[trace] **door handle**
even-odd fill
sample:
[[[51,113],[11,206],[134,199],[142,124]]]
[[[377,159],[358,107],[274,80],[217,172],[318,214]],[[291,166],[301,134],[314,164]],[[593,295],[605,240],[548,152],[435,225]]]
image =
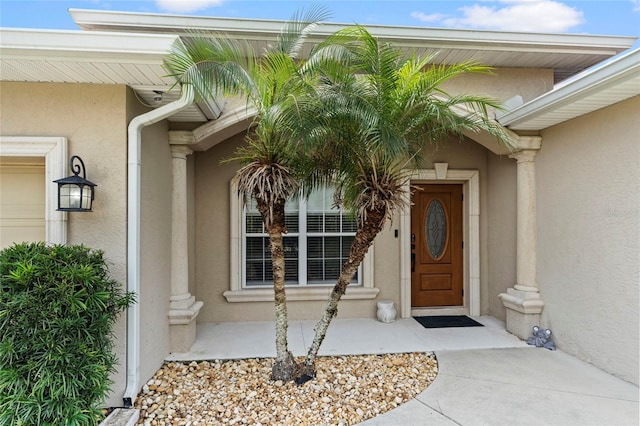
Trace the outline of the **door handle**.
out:
[[[411,271],[412,273],[415,272],[415,271],[416,253],[411,253]]]

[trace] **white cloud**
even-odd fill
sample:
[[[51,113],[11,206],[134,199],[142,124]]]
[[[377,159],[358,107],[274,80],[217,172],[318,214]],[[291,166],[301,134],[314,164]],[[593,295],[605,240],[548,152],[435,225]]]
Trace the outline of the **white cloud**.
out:
[[[192,12],[205,9],[222,4],[224,0],[156,0],[155,2],[157,7],[162,10],[170,12],[176,12],[183,13]]]
[[[415,18],[423,22],[435,22],[440,21],[446,18],[448,16],[443,14],[437,13],[431,14],[427,14],[420,12],[411,12],[411,17]]]
[[[640,0],[631,0],[631,2],[633,5],[633,11],[636,12],[640,12]]]
[[[583,13],[578,9],[556,0],[499,0],[496,6],[488,4],[496,1],[484,1],[480,4],[475,4],[458,8],[462,16],[446,16],[438,19],[444,26],[455,28],[472,28],[511,31],[534,32],[564,32],[584,22]],[[411,16],[420,19],[419,12],[414,12]]]

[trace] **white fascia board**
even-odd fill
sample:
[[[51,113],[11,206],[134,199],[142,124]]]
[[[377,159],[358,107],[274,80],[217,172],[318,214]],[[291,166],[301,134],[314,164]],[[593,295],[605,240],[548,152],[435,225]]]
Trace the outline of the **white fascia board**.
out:
[[[596,93],[627,79],[635,77],[640,73],[640,49],[636,49],[609,62],[592,68],[579,74],[569,81],[531,101],[513,110],[500,115],[497,120],[502,126],[511,126],[516,125],[520,122],[528,120],[562,106],[593,93]],[[632,96],[640,94],[640,87],[637,93],[628,95]]]
[[[637,37],[562,34],[531,33],[439,28],[375,25],[367,24],[367,29],[376,36],[393,41],[399,45],[419,43],[423,46],[432,44],[441,48],[451,47],[487,50],[503,49],[508,46],[510,50],[518,50],[520,46],[526,51],[560,51],[566,53],[568,48],[572,53],[608,54],[613,55],[631,47]],[[166,31],[211,30],[249,39],[272,40],[279,34],[285,21],[279,20],[225,18],[147,13],[68,9],[75,23],[82,28],[88,30],[100,29],[142,31]],[[323,23],[312,30],[312,37],[322,38],[352,24]]]
[[[3,58],[40,59],[54,57],[78,60],[83,58],[122,61],[126,59],[135,63],[161,62],[171,50],[173,45],[180,40],[177,35],[104,32],[93,32],[66,30],[45,30],[2,28],[0,32],[0,54]]]

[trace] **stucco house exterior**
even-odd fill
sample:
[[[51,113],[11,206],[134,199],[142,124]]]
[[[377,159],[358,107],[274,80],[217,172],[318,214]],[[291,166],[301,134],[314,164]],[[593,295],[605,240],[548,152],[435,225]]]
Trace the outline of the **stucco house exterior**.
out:
[[[341,304],[339,317],[374,317],[377,300],[393,300],[401,316],[440,314],[489,315],[505,321],[507,330],[522,338],[529,336],[532,324],[552,328],[557,347],[623,379],[638,384],[640,293],[640,50],[630,50],[637,37],[545,34],[376,26],[367,27],[375,35],[421,55],[439,51],[438,60],[449,63],[471,59],[495,68],[495,76],[478,75],[452,82],[448,92],[484,94],[500,99],[508,107],[495,119],[513,135],[516,149],[510,150],[483,134],[469,134],[462,140],[452,139],[429,155],[430,168],[415,171],[411,183],[424,187],[407,210],[399,213],[378,238]],[[220,163],[242,144],[253,117],[244,104],[233,98],[195,104],[189,91],[177,89],[162,64],[166,55],[185,35],[185,29],[200,28],[220,31],[263,47],[278,35],[282,22],[83,10],[69,11],[81,31],[0,29],[0,164],[2,168],[1,246],[25,239],[62,243],[81,243],[106,251],[112,276],[139,294],[139,301],[117,325],[116,351],[121,362],[109,404],[131,403],[143,383],[157,370],[169,352],[186,352],[196,337],[196,322],[270,321],[274,316],[264,238],[250,207],[243,208],[232,183],[238,163]],[[299,225],[290,235],[289,258],[293,259],[287,295],[290,319],[318,319],[322,313],[331,283],[332,271],[351,235],[347,218],[331,210],[327,194],[316,194],[315,199],[290,205],[290,215]],[[52,181],[68,175],[68,158],[78,154],[86,163],[87,177],[98,185],[92,213],[56,212],[56,186]],[[435,201],[444,209],[449,238],[461,247],[446,255],[452,244],[430,247],[420,242],[426,214]],[[312,34],[310,44],[344,26],[325,23]],[[427,269],[447,256],[448,271]],[[415,264],[426,265],[424,274],[415,272]]]

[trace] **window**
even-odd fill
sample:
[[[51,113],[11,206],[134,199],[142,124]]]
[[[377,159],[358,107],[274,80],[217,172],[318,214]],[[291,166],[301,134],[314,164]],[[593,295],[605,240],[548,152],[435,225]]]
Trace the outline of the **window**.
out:
[[[285,221],[288,231],[283,240],[285,255],[285,274],[286,284],[290,286],[323,285],[333,285],[338,277],[343,263],[348,258],[350,247],[356,231],[355,221],[338,208],[333,207],[333,192],[329,187],[313,191],[308,200],[295,200],[288,202],[285,208]],[[272,285],[272,269],[268,238],[254,200],[250,199],[247,203],[244,213],[244,284],[246,288]],[[360,273],[356,273],[351,285],[358,285]]]
[[[348,252],[351,239],[355,233],[354,225],[347,216],[336,210],[332,210],[332,195],[330,191],[323,191],[321,196],[315,193],[308,201],[290,202],[287,206],[286,223],[290,231],[285,237],[286,251],[285,258],[288,263],[286,272],[288,301],[296,301],[327,300],[337,276],[333,277],[338,271],[333,265],[342,264]],[[255,206],[250,204],[245,208],[237,191],[237,181],[232,179],[230,186],[230,288],[222,294],[228,302],[273,302],[270,256],[262,226],[262,220],[255,210]],[[347,292],[341,299],[374,299],[380,291],[374,287],[374,246],[371,246],[352,284],[347,287]]]

